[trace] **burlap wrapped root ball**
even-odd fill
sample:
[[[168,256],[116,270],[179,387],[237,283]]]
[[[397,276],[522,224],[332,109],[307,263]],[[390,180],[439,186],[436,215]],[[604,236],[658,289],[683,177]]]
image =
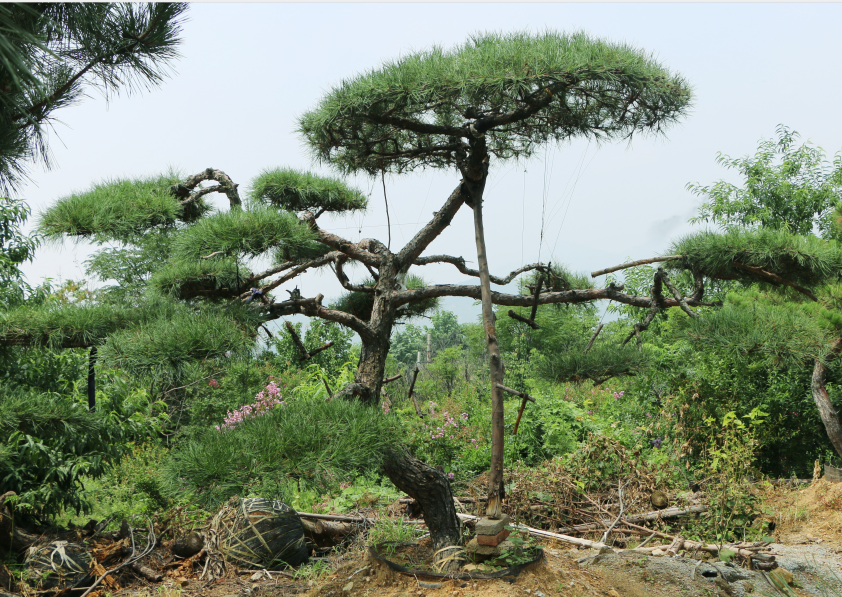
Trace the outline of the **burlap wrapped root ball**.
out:
[[[92,569],[93,565],[93,558],[87,551],[80,546],[64,541],[58,541],[29,548],[24,562],[27,569],[27,582],[37,590],[42,591],[46,590],[83,589],[89,587],[93,581]]]
[[[241,568],[270,570],[299,565],[308,561],[308,553],[305,545],[303,524],[295,510],[280,501],[260,498],[246,498],[223,508],[214,520],[219,539],[219,550],[229,562]]]

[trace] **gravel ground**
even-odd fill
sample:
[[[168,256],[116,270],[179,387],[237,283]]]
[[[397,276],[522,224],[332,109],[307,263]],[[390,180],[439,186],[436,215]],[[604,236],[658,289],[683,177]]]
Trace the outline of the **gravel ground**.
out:
[[[676,590],[675,595],[690,597],[698,595],[718,595],[722,597],[743,597],[750,594],[759,595],[778,595],[776,591],[762,573],[718,561],[703,561],[680,557],[673,558],[648,556],[630,551],[585,555],[578,560],[580,567],[597,567],[619,574],[637,574],[641,580],[660,586],[673,585]],[[792,572],[803,593],[820,597],[842,597],[842,556],[818,545],[804,545],[788,546],[774,543],[771,547],[779,565]]]

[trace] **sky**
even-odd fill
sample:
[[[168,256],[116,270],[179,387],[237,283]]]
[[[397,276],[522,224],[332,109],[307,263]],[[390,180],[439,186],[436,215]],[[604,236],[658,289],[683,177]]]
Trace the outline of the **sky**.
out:
[[[297,118],[337,83],[411,51],[437,44],[451,48],[479,31],[583,30],[596,37],[630,43],[648,52],[691,83],[696,97],[687,117],[661,136],[598,146],[581,140],[550,147],[527,162],[493,162],[483,210],[491,273],[502,276],[523,264],[550,260],[582,273],[665,252],[672,241],[694,229],[687,223],[702,200],[685,189],[688,183],[740,182],[715,162],[718,151],[735,157],[753,153],[760,138],[773,138],[779,123],[791,128],[832,155],[842,148],[842,119],[839,115],[842,4],[573,4],[438,3],[434,4],[191,4],[183,30],[182,57],[173,63],[173,73],[158,89],[104,99],[93,88],[83,102],[55,113],[59,121],[50,137],[56,167],[48,172],[38,165],[21,193],[37,215],[59,198],[103,180],[149,176],[174,168],[189,176],[212,166],[226,172],[244,190],[264,168],[288,166],[334,176],[327,167],[313,164],[296,130]],[[430,171],[386,178],[393,250],[402,246],[432,215],[460,181],[456,171]],[[371,196],[366,214],[319,219],[324,228],[353,241],[369,237],[388,238],[381,180],[352,176],[347,181]],[[85,278],[83,263],[93,249],[87,244],[69,241],[40,248],[35,260],[23,268],[31,283],[45,277],[58,281]],[[427,252],[460,255],[475,267],[476,256],[471,211],[464,206],[445,233],[430,246]],[[332,274],[310,273],[297,281],[304,297],[324,293],[327,303],[343,291]],[[472,283],[450,265],[415,268],[431,283]],[[480,309],[471,299],[452,298],[443,304],[463,321],[475,321]],[[213,195],[219,208],[226,208],[223,195]]]

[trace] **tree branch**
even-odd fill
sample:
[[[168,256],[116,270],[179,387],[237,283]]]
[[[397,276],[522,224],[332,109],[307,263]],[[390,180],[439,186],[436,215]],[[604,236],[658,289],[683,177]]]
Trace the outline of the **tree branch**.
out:
[[[686,301],[675,286],[674,286],[663,268],[659,268],[663,281],[678,302],[682,310],[692,318],[698,318],[697,314],[690,309]]]
[[[651,297],[649,301],[650,311],[641,323],[634,324],[633,329],[622,343],[622,347],[626,345],[632,337],[636,337],[638,342],[638,346],[642,351],[642,345],[641,332],[647,329],[659,311],[666,306],[666,299],[664,299],[662,292],[662,278],[664,274],[663,268],[659,268],[654,277],[653,284],[650,288],[651,293]]]
[[[616,271],[630,268],[646,264],[653,263],[676,260],[683,258],[683,255],[669,255],[671,256],[666,256],[643,259],[607,268],[590,273],[593,278]]]
[[[551,86],[552,90],[548,87],[542,89],[533,94],[527,101],[527,105],[523,108],[517,109],[506,113],[493,116],[484,116],[477,119],[469,128],[472,134],[477,137],[481,135],[492,128],[524,120],[532,116],[551,103],[554,98],[553,89],[557,92],[567,86],[562,83],[557,83]]]
[[[417,258],[413,263],[420,266],[435,263],[449,263],[453,265],[463,274],[475,277],[479,277],[479,271],[466,267],[464,258],[445,255],[432,255],[430,256]],[[545,266],[539,263],[533,263],[521,267],[513,271],[503,278],[496,276],[490,275],[490,280],[494,283],[500,285],[507,285],[519,275],[525,272],[533,270],[540,269]]]
[[[208,168],[200,173],[189,177],[183,182],[171,187],[171,191],[177,198],[181,199],[181,204],[185,206],[195,202],[204,195],[213,192],[220,192],[226,195],[232,208],[241,208],[241,201],[237,190],[238,185],[234,183],[230,177],[222,171],[211,168]],[[193,191],[200,183],[209,180],[217,181],[218,185],[213,187],[205,188],[193,193]]]
[[[331,262],[343,254],[337,251],[333,251],[324,255],[297,265],[293,270],[281,277],[262,287],[261,291],[265,294],[297,276],[307,270],[314,267],[319,267]],[[262,279],[289,268],[283,263],[282,265],[271,268],[251,278],[247,283]],[[248,290],[239,296],[243,299],[248,298],[251,293]]]
[[[766,279],[774,283],[785,285],[791,287],[812,300],[817,302],[818,300],[816,296],[809,290],[785,279],[771,272],[766,271],[762,269],[746,265],[733,261],[732,266],[748,271]]]
[[[597,289],[577,289],[565,291],[541,293],[538,304],[575,304],[604,299],[643,308],[651,306],[651,297],[628,295],[622,292],[623,286],[611,285],[607,288]],[[422,288],[395,292],[392,299],[396,306],[425,299],[448,296],[457,296],[480,299],[480,287],[472,285],[439,285]],[[531,307],[534,299],[533,295],[516,295],[492,291],[492,300],[495,305],[510,306]],[[686,299],[689,306],[721,306],[721,302],[706,303],[690,299]],[[674,307],[680,304],[673,299],[663,299],[663,307]]]
[[[433,240],[435,240],[450,223],[468,196],[464,193],[462,182],[460,183],[447,199],[441,209],[434,213],[434,217],[413,237],[397,255],[397,269],[405,271],[412,264],[416,262],[421,254]]]
[[[387,115],[365,114],[360,117],[375,123],[390,125],[400,129],[425,134],[441,135],[451,137],[468,137],[468,129],[461,127],[452,127],[425,123],[410,119]]]
[[[342,286],[349,291],[373,293],[375,292],[375,288],[371,286],[352,284],[347,276],[344,272],[343,265],[347,259],[344,255],[334,259],[335,267],[334,273]]]
[[[322,229],[316,224],[314,214],[308,212],[301,215],[301,221],[309,225],[312,230],[318,235],[318,241],[362,263],[376,267],[380,265],[380,257],[364,249],[362,245],[369,242],[369,238],[357,244],[352,243],[345,239]]]
[[[375,335],[369,326],[363,321],[355,316],[348,313],[323,307],[321,303],[324,297],[320,294],[313,298],[291,300],[267,305],[265,315],[267,320],[277,319],[284,316],[299,314],[303,314],[309,317],[317,317],[338,323],[355,331],[364,341],[375,341]]]

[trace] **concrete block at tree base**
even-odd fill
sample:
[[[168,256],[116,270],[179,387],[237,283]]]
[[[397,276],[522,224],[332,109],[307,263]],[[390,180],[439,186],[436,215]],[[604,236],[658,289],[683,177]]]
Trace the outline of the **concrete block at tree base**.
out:
[[[505,540],[496,546],[481,545],[475,537],[466,544],[466,550],[470,559],[476,563],[487,562],[493,565],[506,565],[502,558],[503,555],[511,552],[520,553],[523,551],[518,548],[509,540]]]
[[[488,546],[496,546],[503,542],[510,534],[510,531],[505,528],[496,535],[483,535],[477,534],[476,539],[479,545]]]
[[[475,527],[475,531],[477,535],[484,535],[497,536],[510,522],[510,518],[508,515],[504,515],[499,519],[495,520],[484,517],[477,521]]]
[[[824,473],[825,471],[824,479],[833,482],[842,482],[842,468],[836,467],[825,463],[824,468]]]

